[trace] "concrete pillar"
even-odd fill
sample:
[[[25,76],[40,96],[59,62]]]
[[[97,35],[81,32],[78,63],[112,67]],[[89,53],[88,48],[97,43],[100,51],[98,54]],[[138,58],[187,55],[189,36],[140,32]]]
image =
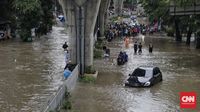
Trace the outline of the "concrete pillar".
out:
[[[100,22],[100,36],[104,36],[105,28],[105,19],[107,18],[106,14],[107,16],[107,11],[111,0],[102,0],[100,5],[99,14],[100,18],[99,16]]]
[[[99,10],[101,0],[88,0],[88,2],[86,4],[85,9],[86,7],[85,23],[85,64],[86,66],[90,66],[93,65],[93,57],[94,41],[94,37],[93,33],[95,26],[95,22],[96,24],[97,17]]]
[[[69,46],[71,57],[73,63],[79,63],[77,59],[78,54],[79,56],[77,49],[77,41],[76,41],[79,37],[77,36],[80,36],[79,31],[78,29],[82,29],[81,28],[78,27],[84,27],[84,29],[80,31],[83,31],[84,38],[83,36],[84,42],[84,48],[80,48],[80,49],[84,49],[84,57],[85,57],[84,61],[85,66],[89,66],[93,65],[93,54],[94,42],[94,38],[93,33],[97,16],[99,9],[101,0],[59,0],[59,2],[62,6],[65,17],[66,18],[67,28],[69,32],[69,37],[70,39]],[[85,26],[79,26],[78,24],[79,19],[81,19],[78,15],[77,9],[81,8],[80,7],[82,8],[84,12],[83,15],[84,21],[83,25]]]
[[[68,44],[69,43],[70,58],[73,64],[77,63],[76,56],[77,56],[76,43],[76,32],[75,13],[76,8],[73,5],[72,1],[70,0],[59,0],[60,5],[61,4],[63,11],[66,21],[66,25],[68,32],[69,40]]]
[[[123,4],[124,0],[113,0],[114,4],[114,7],[116,15],[120,16],[121,15],[122,15]]]

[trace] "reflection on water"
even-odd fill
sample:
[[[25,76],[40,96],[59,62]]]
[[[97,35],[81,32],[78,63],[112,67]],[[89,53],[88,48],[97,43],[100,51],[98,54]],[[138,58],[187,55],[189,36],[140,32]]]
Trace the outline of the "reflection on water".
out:
[[[46,103],[50,95],[55,92],[61,83],[64,60],[63,53],[62,44],[67,41],[67,37],[65,33],[63,33],[64,28],[58,27],[54,27],[52,33],[45,37],[38,39],[31,43],[24,43],[17,40],[13,42],[12,40],[3,42],[0,42],[0,107],[1,111],[10,112],[14,112],[12,111],[18,112],[39,111],[43,104]]]
[[[160,38],[153,38],[146,37],[143,43],[143,51],[142,55],[134,55],[132,45],[128,48],[123,48],[123,42],[119,41],[115,41],[108,44],[111,50],[111,58],[109,62],[102,60],[96,60],[95,63],[96,67],[101,72],[98,76],[97,82],[94,84],[87,84],[79,83],[77,87],[73,93],[72,99],[73,107],[73,111],[80,112],[178,112],[180,111],[187,112],[192,110],[181,110],[179,106],[179,92],[188,91],[196,91],[198,95],[200,93],[199,84],[200,86],[200,52],[193,48],[189,48],[182,44],[177,44],[170,39]],[[160,67],[163,73],[163,82],[160,83],[150,88],[132,88],[124,87],[124,82],[127,78],[129,73],[131,73],[134,69],[141,65],[152,65]],[[125,65],[119,67],[119,66],[114,65],[112,60],[117,58],[117,54],[123,49],[128,53],[129,57],[129,62]],[[153,54],[148,54],[148,44],[153,41],[154,49]],[[200,101],[198,96],[197,109],[192,111],[193,112],[200,110]]]

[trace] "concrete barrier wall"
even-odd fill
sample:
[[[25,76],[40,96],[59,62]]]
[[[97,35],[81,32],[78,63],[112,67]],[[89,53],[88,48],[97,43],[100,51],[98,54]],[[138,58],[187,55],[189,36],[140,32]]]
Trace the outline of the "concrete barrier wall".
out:
[[[64,97],[66,92],[70,92],[75,88],[79,73],[79,69],[78,65],[77,65],[74,70],[73,70],[71,75],[69,76],[67,80],[64,81],[63,85],[61,85],[59,89],[56,93],[57,94],[53,95],[50,101],[48,101],[48,105],[47,106],[43,111],[44,112],[48,112],[56,110],[60,105],[61,107],[62,101],[63,103]]]

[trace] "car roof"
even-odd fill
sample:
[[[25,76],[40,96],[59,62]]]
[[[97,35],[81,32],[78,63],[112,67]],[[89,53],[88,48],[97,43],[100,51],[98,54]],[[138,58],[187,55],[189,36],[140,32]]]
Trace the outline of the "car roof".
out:
[[[145,76],[143,77],[152,77],[153,75],[153,71],[154,67],[152,66],[141,66],[136,69],[139,69],[145,70]]]
[[[139,66],[138,68],[146,70],[152,70],[156,67],[154,66]]]

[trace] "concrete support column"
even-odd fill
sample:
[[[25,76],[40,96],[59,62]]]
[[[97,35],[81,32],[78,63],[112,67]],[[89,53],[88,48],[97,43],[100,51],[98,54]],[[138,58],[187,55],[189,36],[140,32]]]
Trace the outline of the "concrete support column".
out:
[[[114,2],[115,13],[119,16],[122,15],[123,4],[124,0],[113,0]]]
[[[69,46],[71,57],[72,63],[77,63],[86,66],[92,66],[93,64],[93,56],[94,42],[94,38],[93,33],[97,17],[99,10],[101,0],[59,0],[59,1],[62,6],[64,14],[66,19],[67,27],[69,33],[70,43],[69,41]],[[84,69],[84,67],[81,67],[81,69]],[[83,11],[82,13],[79,11]],[[83,71],[85,70],[80,70]]]
[[[100,5],[99,16],[100,14],[99,20],[100,18],[100,36],[104,36],[105,28],[105,21],[107,12],[109,5],[109,4],[111,0],[102,0]]]
[[[85,9],[86,7],[85,20],[85,64],[86,66],[90,66],[93,65],[93,56],[94,42],[94,38],[93,33],[95,26],[95,22],[96,24],[97,17],[99,10],[101,0],[88,0],[88,2],[86,4]]]
[[[61,4],[64,14],[64,15],[66,19],[66,23],[68,32],[69,40],[69,46],[70,58],[73,64],[76,64],[77,62],[76,55],[77,57],[76,37],[76,29],[75,25],[76,27],[75,13],[76,9],[73,4],[72,1],[73,0],[59,0],[60,5]]]

